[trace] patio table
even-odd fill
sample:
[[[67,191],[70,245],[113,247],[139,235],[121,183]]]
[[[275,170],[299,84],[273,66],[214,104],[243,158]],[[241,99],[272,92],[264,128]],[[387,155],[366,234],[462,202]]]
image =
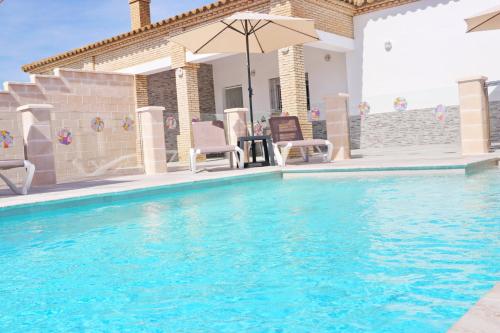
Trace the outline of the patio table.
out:
[[[241,149],[245,151],[245,143],[250,142],[252,150],[251,148],[252,153],[251,160],[249,158],[249,161],[244,163],[244,168],[271,166],[275,165],[274,153],[272,145],[272,137],[265,135],[261,136],[247,136],[238,138],[238,145]],[[256,146],[256,142],[261,142],[263,147],[264,155],[264,161],[257,161]]]

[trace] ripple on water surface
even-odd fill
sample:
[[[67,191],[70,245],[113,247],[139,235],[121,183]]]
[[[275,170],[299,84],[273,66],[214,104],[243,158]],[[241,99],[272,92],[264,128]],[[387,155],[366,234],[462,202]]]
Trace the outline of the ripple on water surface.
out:
[[[226,332],[443,332],[500,279],[500,172],[489,171],[472,176],[388,177],[344,180],[328,179],[263,180],[120,202],[105,206],[93,205],[0,219],[0,332],[131,331]]]

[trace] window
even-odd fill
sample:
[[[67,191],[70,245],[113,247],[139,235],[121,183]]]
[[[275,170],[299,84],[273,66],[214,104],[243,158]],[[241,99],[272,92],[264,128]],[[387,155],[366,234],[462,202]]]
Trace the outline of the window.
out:
[[[269,80],[270,92],[271,113],[281,113],[282,109],[281,89],[280,84],[280,78],[273,78]]]
[[[225,109],[236,108],[242,108],[243,106],[243,96],[242,87],[240,86],[235,86],[231,87],[225,88],[225,103],[224,107]]]
[[[281,94],[280,77],[276,78],[269,79],[270,93],[270,97],[271,113],[282,113],[282,101]],[[306,87],[307,105],[307,109],[310,110],[310,99],[309,78],[308,73],[306,73]]]

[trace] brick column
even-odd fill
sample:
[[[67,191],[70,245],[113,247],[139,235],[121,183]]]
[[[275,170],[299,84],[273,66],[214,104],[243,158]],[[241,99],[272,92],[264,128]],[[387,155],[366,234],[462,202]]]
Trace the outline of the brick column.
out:
[[[198,83],[198,70],[199,66],[195,64],[189,64],[183,67],[177,68],[176,73],[176,83],[179,124],[178,149],[179,162],[189,162],[189,150],[192,146],[192,132],[191,123],[193,119],[200,119],[200,105]]]
[[[489,152],[490,146],[490,135],[489,112],[488,98],[484,89],[487,78],[481,76],[463,79],[458,81],[459,89],[460,112],[461,124],[461,132],[462,154],[467,155],[485,154]]]
[[[290,115],[298,117],[302,130],[304,139],[313,139],[312,125],[308,120],[306,85],[303,46],[291,46],[291,47],[279,50],[278,52],[279,68],[281,91],[282,105],[283,111]]]
[[[56,184],[56,179],[55,162],[51,123],[51,113],[54,107],[48,104],[28,104],[17,107],[17,111],[22,113],[23,134],[26,151],[26,158],[35,165],[35,173],[32,184],[36,186]]]
[[[150,106],[137,109],[137,117],[141,131],[141,136],[145,174],[155,174],[167,172],[167,167],[165,141],[165,137],[163,119],[163,115],[164,107],[156,106]]]
[[[327,138],[333,145],[333,160],[345,160],[351,158],[350,141],[349,115],[347,106],[348,98],[348,94],[340,94],[336,97],[331,97],[325,98],[326,123],[327,125]]]
[[[148,79],[146,75],[135,75],[135,88],[136,108],[140,108],[144,107],[149,106],[148,83]],[[136,147],[137,155],[136,153],[137,162],[138,166],[143,166],[142,143],[142,139],[141,126],[136,126]]]

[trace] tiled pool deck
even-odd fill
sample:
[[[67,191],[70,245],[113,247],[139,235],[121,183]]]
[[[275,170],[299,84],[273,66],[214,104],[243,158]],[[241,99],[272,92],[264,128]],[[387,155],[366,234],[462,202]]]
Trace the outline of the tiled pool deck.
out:
[[[79,181],[71,183],[60,184],[48,187],[34,187],[29,196],[16,196],[6,189],[0,190],[0,210],[17,205],[26,205],[57,200],[73,199],[87,196],[111,194],[182,184],[194,184],[208,181],[228,179],[238,180],[243,177],[273,173],[281,174],[285,177],[308,176],[320,175],[325,176],[371,176],[391,174],[440,173],[468,173],[497,165],[500,158],[500,152],[492,154],[470,157],[462,157],[456,154],[444,157],[436,154],[388,156],[370,155],[364,156],[354,155],[352,160],[341,161],[330,163],[319,163],[313,158],[311,163],[291,163],[285,168],[273,167],[257,168],[241,170],[229,169],[226,161],[215,161],[204,164],[207,170],[194,174],[184,168],[174,165],[168,170],[176,170],[163,174],[146,176],[141,174],[115,177],[104,179]]]
[[[245,178],[272,176],[294,177],[326,175],[335,177],[397,174],[446,173],[473,173],[486,168],[497,167],[500,160],[500,152],[480,156],[464,157],[452,152],[446,154],[429,151],[409,151],[405,153],[394,154],[371,152],[367,153],[359,151],[352,155],[354,159],[331,163],[310,163],[294,163],[284,168],[272,167],[238,170],[232,170],[225,167],[226,161],[209,162],[204,165],[209,170],[194,174],[184,168],[173,165],[168,173],[154,176],[138,175],[123,176],[96,180],[89,180],[46,187],[34,188],[29,196],[16,196],[7,190],[0,190],[0,217],[30,207],[37,209],[43,206],[50,206],[70,202],[78,204],[82,199],[105,201],[131,192],[143,194],[157,189],[163,191],[167,188],[177,189],[183,187],[222,181],[239,181]],[[449,331],[453,333],[500,333],[500,284],[476,305]]]
[[[500,283],[499,283],[473,307],[450,329],[448,333],[491,333],[500,332]]]

